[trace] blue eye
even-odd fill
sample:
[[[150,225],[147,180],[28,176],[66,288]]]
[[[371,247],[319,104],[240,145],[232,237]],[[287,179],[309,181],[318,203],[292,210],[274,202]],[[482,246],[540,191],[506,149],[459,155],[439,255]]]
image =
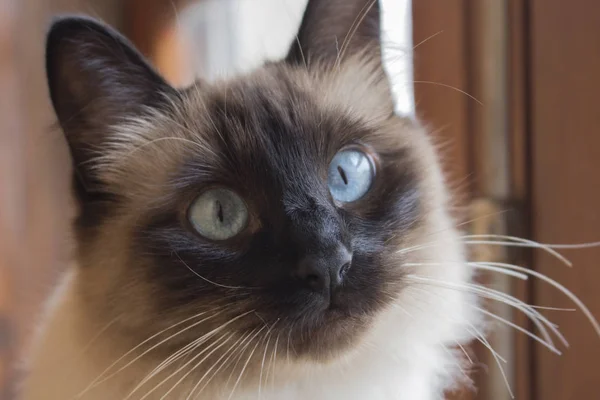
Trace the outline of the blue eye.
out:
[[[233,237],[243,230],[247,224],[248,216],[248,210],[243,200],[235,193],[229,189],[219,188],[206,191],[202,194],[194,201],[189,210],[188,217],[191,223],[197,232],[208,239],[215,240],[225,240]]]
[[[362,151],[354,149],[349,149],[338,152],[331,162],[328,171],[328,185],[332,196],[335,200],[346,203],[358,200],[364,196],[368,191],[373,181],[375,173],[374,165],[370,157]]]

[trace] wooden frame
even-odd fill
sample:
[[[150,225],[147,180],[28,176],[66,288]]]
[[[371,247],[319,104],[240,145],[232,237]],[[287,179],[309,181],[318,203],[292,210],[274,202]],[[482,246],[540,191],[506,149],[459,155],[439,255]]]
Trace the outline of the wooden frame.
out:
[[[509,4],[505,1],[489,0],[474,1],[458,0],[443,2],[432,0],[413,1],[413,18],[415,50],[415,70],[417,114],[436,130],[447,127],[435,136],[452,143],[443,155],[451,182],[463,182],[458,193],[460,206],[472,209],[461,214],[463,220],[473,219],[472,227],[477,233],[522,234],[526,231],[523,207],[527,202],[526,133],[520,109],[510,108],[508,104],[524,104],[522,87],[524,83],[522,48],[517,45],[522,40],[521,25],[516,28],[513,22],[523,18],[522,4],[516,1]],[[520,399],[528,399],[528,379],[529,341],[507,330],[492,338],[494,346],[509,354],[514,370],[507,373],[512,389]],[[479,372],[475,374],[477,393],[460,393],[455,396],[461,399],[508,399],[509,395],[500,372],[484,346],[473,345],[478,359],[489,367],[489,374]],[[504,261],[525,258],[524,252],[498,253],[490,252]],[[512,288],[512,292],[525,299],[529,296],[528,286],[520,284]],[[501,283],[505,290],[511,290],[510,281],[484,275],[483,281]],[[510,315],[510,310],[502,309],[498,312]],[[526,323],[517,316],[518,323]],[[495,218],[490,219],[488,214],[495,214]],[[425,42],[432,35],[437,35]]]

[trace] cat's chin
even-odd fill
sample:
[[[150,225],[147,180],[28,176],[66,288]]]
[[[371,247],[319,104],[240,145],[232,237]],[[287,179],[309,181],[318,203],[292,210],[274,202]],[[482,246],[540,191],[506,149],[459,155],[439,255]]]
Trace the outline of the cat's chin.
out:
[[[297,327],[291,335],[291,352],[299,359],[321,363],[329,363],[346,357],[358,347],[362,337],[370,323],[371,317],[353,315],[345,308],[332,305],[322,312],[317,322]]]

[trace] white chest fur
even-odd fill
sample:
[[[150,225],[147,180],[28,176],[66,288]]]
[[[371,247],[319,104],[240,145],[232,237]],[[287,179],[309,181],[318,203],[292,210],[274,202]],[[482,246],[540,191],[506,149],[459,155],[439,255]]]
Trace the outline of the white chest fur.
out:
[[[411,294],[407,292],[406,307],[414,312],[408,317],[406,308],[389,310],[381,319],[381,323],[367,336],[363,345],[352,358],[342,363],[321,367],[310,364],[295,366],[296,376],[279,372],[286,369],[275,364],[266,366],[262,382],[254,384],[246,382],[235,387],[215,384],[207,386],[200,395],[191,398],[234,400],[259,399],[268,400],[341,399],[404,400],[431,400],[442,399],[443,391],[460,378],[459,355],[448,349],[457,342],[470,339],[461,334],[461,324],[449,324],[447,319],[436,323],[426,309],[411,307]],[[141,361],[126,368],[90,390],[85,390],[122,354],[111,347],[110,336],[100,332],[96,335],[82,335],[84,325],[93,326],[93,317],[81,312],[75,289],[77,275],[70,273],[53,299],[50,312],[39,341],[35,345],[33,356],[28,363],[29,374],[23,389],[23,400],[63,400],[67,399],[94,400],[117,399],[187,399],[197,377],[192,376],[163,398],[172,384],[148,394],[148,390],[140,390],[132,395],[131,391],[153,366]],[[455,301],[464,301],[456,293]],[[417,312],[428,313],[419,318]]]

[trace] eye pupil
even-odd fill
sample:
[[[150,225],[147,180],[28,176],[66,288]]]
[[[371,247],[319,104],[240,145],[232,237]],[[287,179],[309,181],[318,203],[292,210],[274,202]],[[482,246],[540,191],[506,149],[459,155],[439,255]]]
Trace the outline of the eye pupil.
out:
[[[217,216],[220,222],[223,223],[224,221],[224,217],[223,208],[221,202],[218,200],[216,200],[216,204],[218,209],[217,214]]]
[[[226,188],[215,188],[206,191],[197,197],[188,210],[188,217],[194,229],[200,234],[208,239],[217,240],[225,240],[233,237],[238,234],[245,228],[248,218],[248,210],[242,198],[234,192]]]
[[[341,166],[338,165],[337,169],[345,185],[349,184],[348,183],[348,179],[346,174],[344,170]]]

